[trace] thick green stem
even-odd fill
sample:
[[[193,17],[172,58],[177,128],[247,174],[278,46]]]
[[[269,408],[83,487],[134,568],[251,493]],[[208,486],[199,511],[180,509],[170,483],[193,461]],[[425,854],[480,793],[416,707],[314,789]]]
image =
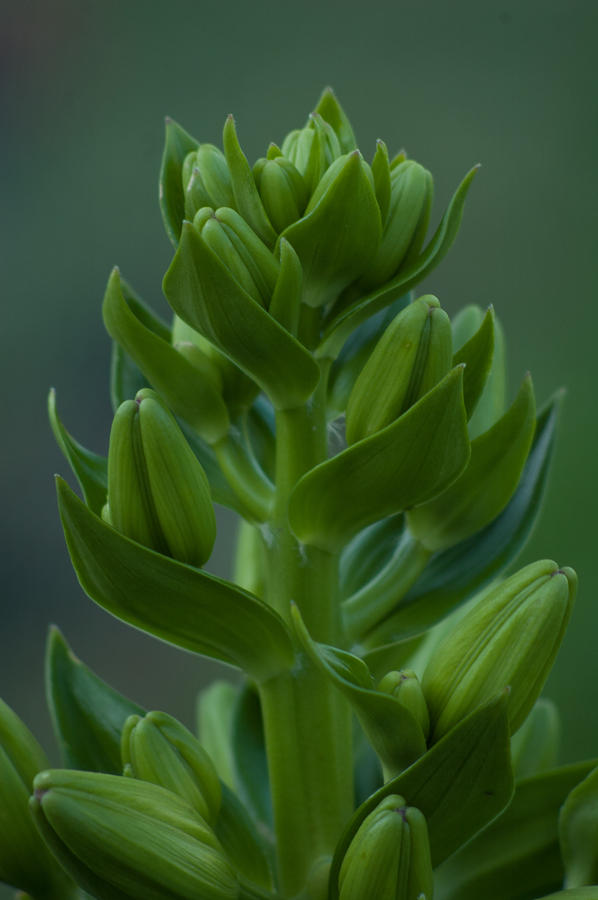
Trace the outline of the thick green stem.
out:
[[[320,857],[330,855],[352,810],[352,783],[351,715],[345,700],[297,648],[297,664],[292,670],[260,686],[277,842],[280,890],[285,897],[293,897],[303,889],[312,866]],[[312,636],[320,642],[337,643],[342,641],[338,594],[338,556],[299,543],[289,528],[287,512],[289,496],[298,479],[327,455],[325,408],[325,378],[324,374],[318,394],[309,407],[277,413],[276,432],[277,452],[276,497],[268,535],[266,600],[289,622],[291,604],[296,603]]]

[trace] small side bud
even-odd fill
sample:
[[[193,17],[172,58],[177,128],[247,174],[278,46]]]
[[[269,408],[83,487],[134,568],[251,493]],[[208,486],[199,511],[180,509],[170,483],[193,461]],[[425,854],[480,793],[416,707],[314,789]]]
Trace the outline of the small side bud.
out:
[[[428,737],[430,726],[429,713],[421,685],[415,672],[411,670],[401,670],[388,672],[379,682],[378,690],[389,694],[397,699],[403,706],[409,710],[419,724],[425,739]]]
[[[379,900],[431,900],[433,889],[433,876],[426,819],[418,809],[406,805],[404,798],[398,795],[388,795],[364,820],[353,838],[342,863],[339,876],[339,900],[362,900],[366,897],[375,897]]]

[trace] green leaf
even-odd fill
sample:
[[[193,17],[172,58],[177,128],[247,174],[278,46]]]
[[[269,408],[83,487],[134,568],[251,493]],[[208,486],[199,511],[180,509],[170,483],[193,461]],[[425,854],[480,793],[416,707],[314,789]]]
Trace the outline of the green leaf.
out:
[[[491,582],[514,561],[526,543],[537,519],[546,486],[561,398],[560,394],[538,415],[534,441],[516,491],[502,513],[482,531],[451,548],[433,556],[421,577],[401,601],[395,611],[369,633],[364,643],[369,648],[379,647],[412,637],[425,631]]]
[[[340,146],[343,152],[349,152],[357,147],[355,136],[352,127],[348,118],[331,88],[327,87],[323,92],[314,110],[315,113],[320,115],[324,121],[331,125],[339,140]]]
[[[225,478],[217,460],[214,450],[192,429],[183,422],[178,422],[189,444],[205,471],[210,485],[212,497],[215,502],[241,513],[243,512],[242,506],[235,493]]]
[[[576,786],[569,794],[560,811],[559,820],[560,844],[566,872],[565,887],[576,888],[598,883],[598,768],[594,768],[581,783]]]
[[[103,302],[103,317],[106,330],[128,353],[152,385],[163,397],[175,413],[185,419],[207,442],[215,442],[227,433],[229,426],[228,412],[220,391],[216,385],[210,362],[205,358],[205,371],[201,371],[164,339],[142,323],[130,307],[118,270],[114,269],[110,277]]]
[[[340,558],[339,581],[341,600],[345,600],[379,576],[380,571],[391,562],[400,543],[405,530],[404,515],[398,514],[376,522],[361,531],[344,547]]]
[[[544,897],[543,900],[598,900],[598,886],[594,887],[590,886],[581,888],[559,891]]]
[[[273,828],[272,807],[260,700],[257,692],[253,686],[246,683],[238,694],[232,726],[232,742],[235,766],[235,782],[238,793],[253,814],[254,819],[266,826],[269,831]]]
[[[470,185],[480,166],[475,166],[465,177],[457,189],[434,235],[421,255],[407,268],[386,284],[367,295],[356,300],[349,299],[345,304],[338,304],[332,309],[327,327],[317,353],[318,356],[335,358],[348,337],[363,321],[387,306],[398,296],[404,295],[423,279],[439,263],[449,250],[457,235],[461,220],[465,201]]]
[[[558,844],[558,819],[559,809],[570,791],[582,780],[594,763],[583,762],[563,767],[519,782],[512,801],[508,809],[484,831],[436,871],[438,893],[446,900],[528,900],[559,889],[562,884],[564,872]]]
[[[376,250],[382,233],[380,213],[373,188],[358,150],[344,159],[340,159],[332,165],[340,164],[340,169],[325,189],[320,199],[314,194],[303,217],[286,228],[281,236],[293,246],[301,262],[303,273],[303,301],[309,306],[320,307],[336,299],[340,292],[363,272]]]
[[[234,763],[231,744],[232,726],[238,691],[238,686],[228,681],[220,679],[213,681],[199,692],[196,706],[198,739],[212,760],[220,778],[231,790],[234,785],[234,777],[233,773]]]
[[[391,695],[374,689],[372,676],[363,660],[345,651],[314,642],[307,631],[297,607],[292,607],[292,618],[296,634],[303,648],[313,663],[344,695],[350,703],[367,737],[386,769],[393,774],[405,769],[426,751],[426,744],[421,727],[410,711]]]
[[[106,501],[107,495],[107,459],[86,449],[69,434],[59,417],[56,408],[56,401],[55,390],[51,388],[48,398],[48,413],[51,427],[58,445],[71,467],[77,479],[86,502],[93,511],[99,515]]]
[[[491,305],[486,312],[479,327],[471,338],[453,355],[453,366],[464,363],[466,367],[464,375],[464,397],[468,420],[470,419],[484,390],[492,365],[494,350],[494,343],[495,319],[493,307]]]
[[[280,617],[256,597],[224,580],[156,553],[121,535],[95,515],[81,502],[62,479],[58,479],[57,486],[60,512],[70,556],[82,588],[93,601],[122,620],[161,639],[186,649],[242,668],[259,682],[292,666],[293,654],[289,634]]]
[[[535,428],[535,401],[531,378],[528,374],[524,380],[518,395],[510,408],[492,428],[472,441],[470,462],[464,472],[441,496],[407,513],[406,520],[411,533],[431,551],[443,550],[464,540],[488,525],[505,507],[515,491],[523,470],[531,445]]]
[[[289,517],[291,526],[300,540],[330,550],[337,550],[358,531],[375,521],[430,499],[446,489],[464,469],[469,457],[469,447],[462,393],[462,368],[453,370],[432,390],[389,426],[350,447],[331,459],[315,467],[298,482],[289,500]]]
[[[164,280],[164,291],[170,304],[180,317],[208,339],[260,385],[277,409],[293,408],[304,403],[312,393],[319,378],[319,367],[309,352],[247,294],[220,260],[201,238],[194,226],[185,222],[178,250]]]
[[[255,181],[252,170],[240,146],[237,136],[233,116],[229,115],[225,123],[223,134],[223,149],[230,172],[234,197],[239,212],[255,232],[264,242],[267,246],[272,247],[276,240],[276,234],[264,209]]]
[[[405,804],[419,809],[426,816],[433,865],[437,866],[469,840],[502,811],[512,796],[513,785],[509,759],[509,736],[506,712],[506,696],[502,695],[471,714],[422,757],[398,777],[390,780],[358,808],[338,843],[333,859],[330,876],[331,891],[330,900],[338,899],[338,876],[343,858],[352,838],[367,815],[388,795],[397,794],[405,798]]]
[[[167,117],[166,124],[165,145],[162,159],[160,175],[160,206],[166,231],[175,247],[177,246],[183,220],[185,216],[185,207],[182,177],[182,168],[184,160],[187,154],[197,149],[199,145],[184,129],[171,119]]]
[[[58,628],[52,626],[49,632],[46,651],[45,673],[47,699],[56,735],[66,767],[112,774],[122,774],[122,766],[120,746],[122,728],[129,715],[144,715],[145,711],[138,705],[124,697],[97,676],[75,656]]]

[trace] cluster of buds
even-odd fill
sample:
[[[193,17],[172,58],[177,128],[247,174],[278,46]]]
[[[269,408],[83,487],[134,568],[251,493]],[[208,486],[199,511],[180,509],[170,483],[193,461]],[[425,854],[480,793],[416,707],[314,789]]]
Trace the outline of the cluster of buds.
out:
[[[82,487],[84,503],[60,480],[59,505],[69,551],[81,585],[93,601],[125,621],[173,644],[242,670],[245,682],[218,684],[200,696],[200,739],[165,712],[145,712],[89,672],[54,634],[47,662],[48,700],[67,769],[53,769],[30,733],[10,709],[0,703],[0,878],[38,900],[76,900],[81,889],[99,900],[190,900],[432,900],[435,888],[448,900],[503,900],[501,872],[527,897],[568,886],[565,897],[595,898],[596,774],[589,766],[555,771],[559,717],[541,693],[571,615],[576,587],[575,572],[544,559],[500,580],[533,527],[549,461],[557,404],[537,413],[531,378],[526,375],[512,404],[507,406],[504,338],[492,308],[466,307],[451,321],[437,297],[412,290],[445,255],[456,235],[473,171],[464,177],[431,239],[427,239],[433,195],[432,175],[421,165],[378,141],[369,163],[359,150],[349,120],[329,89],[308,119],[251,165],[241,148],[232,116],[225,121],[222,148],[198,141],[168,121],[159,200],[175,253],[162,284],[173,322],[159,320],[114,269],[103,302],[104,323],[114,342],[111,387],[114,415],[106,459],[88,451],[67,432],[50,397],[51,426]],[[562,860],[547,880],[538,872],[536,847],[513,848],[510,821],[530,794],[529,832],[554,813],[549,852],[554,856],[559,808]],[[242,519],[233,581],[205,572],[216,540],[215,502],[229,507]],[[490,847],[490,869],[475,873],[476,859],[459,869],[459,853],[477,855],[477,841]],[[353,713],[361,729],[353,747]]]

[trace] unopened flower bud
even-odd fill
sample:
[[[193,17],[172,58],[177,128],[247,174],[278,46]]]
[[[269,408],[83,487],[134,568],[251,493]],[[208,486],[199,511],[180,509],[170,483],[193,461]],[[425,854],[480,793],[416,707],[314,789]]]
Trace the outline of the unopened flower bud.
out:
[[[260,159],[254,166],[254,175],[264,208],[274,228],[279,233],[302,216],[308,200],[308,189],[303,177],[290,160],[281,155],[272,159]]]
[[[157,551],[194,566],[201,566],[210,557],[216,533],[216,525],[208,481],[204,471],[173,417],[152,390],[144,389],[138,393],[136,400],[123,403],[116,412],[111,431],[108,458],[108,516],[114,528],[134,540]]]
[[[420,810],[406,805],[404,798],[398,795],[388,795],[364,820],[353,838],[342,863],[339,876],[339,900],[364,900],[367,896],[379,900],[431,900],[433,889],[433,877],[426,820]]]
[[[267,308],[276,284],[279,270],[279,265],[274,256],[241,216],[232,209],[223,207],[216,210],[205,208],[199,210],[193,221],[203,240],[220,259],[243,289],[257,302]]]
[[[378,690],[394,697],[406,708],[410,711],[421,727],[424,738],[428,737],[430,724],[427,704],[418,677],[413,670],[389,671],[381,680],[378,685]]]
[[[28,801],[34,776],[48,765],[45,754],[29,730],[19,718],[4,702],[0,700],[0,881],[30,892],[36,896],[45,896],[48,891],[54,891],[56,896],[72,897],[76,888],[57,865],[40,836],[29,814]]]
[[[133,777],[160,785],[179,795],[195,808],[206,821],[213,823],[217,816],[221,801],[221,788],[219,779],[210,757],[189,730],[171,716],[162,712],[152,711],[142,717],[135,715],[128,718],[123,728],[121,746],[123,763]]]
[[[120,776],[64,770],[51,770],[40,773],[34,780],[34,796],[29,800],[33,817],[44,838],[67,871],[73,874],[78,884],[100,900],[122,895],[133,898],[166,897],[176,900],[196,896],[208,900],[235,900],[239,895],[238,879],[211,828],[191,806],[175,794],[154,784]]]
[[[188,154],[184,161],[182,171],[183,187],[185,195],[185,217],[190,221],[201,207],[235,207],[230,173],[223,153],[214,145],[206,143],[200,145],[197,150]]]
[[[361,440],[389,425],[439,382],[450,370],[452,362],[452,343],[450,321],[435,297],[427,294],[404,308],[387,327],[355,382],[348,401],[346,413],[346,431],[348,444]]]
[[[508,710],[511,734],[522,725],[541,691],[557,653],[570,617],[578,578],[571,568],[560,569],[552,560],[544,560],[527,566],[485,594],[442,640],[427,666],[422,679],[422,685],[430,713],[432,740],[437,741],[475,708],[507,688],[509,692]]]
[[[390,199],[380,244],[372,262],[361,278],[360,284],[366,289],[385,283],[397,273],[402,264],[406,264],[416,258],[420,251],[424,240],[428,222],[433,189],[432,175],[424,168],[413,160],[406,160],[390,170]]]
[[[313,114],[305,127],[291,132],[285,137],[282,146],[282,154],[292,162],[296,169],[304,176],[310,193],[314,191],[318,183],[331,163],[341,155],[341,148],[335,130],[317,114]]]

